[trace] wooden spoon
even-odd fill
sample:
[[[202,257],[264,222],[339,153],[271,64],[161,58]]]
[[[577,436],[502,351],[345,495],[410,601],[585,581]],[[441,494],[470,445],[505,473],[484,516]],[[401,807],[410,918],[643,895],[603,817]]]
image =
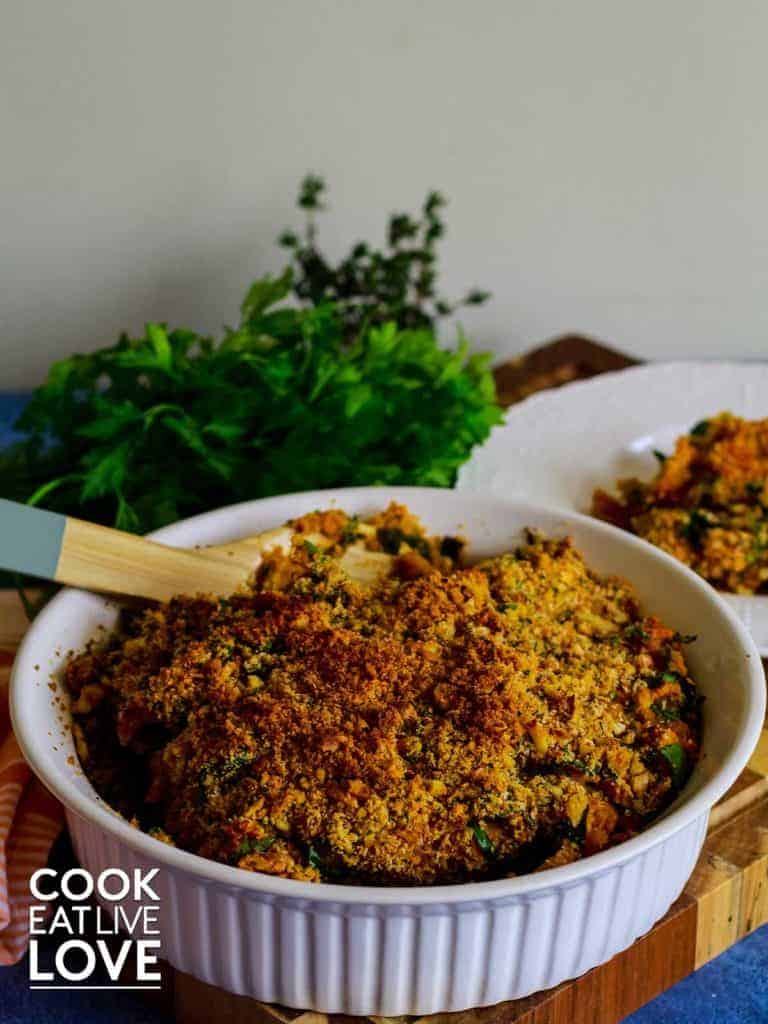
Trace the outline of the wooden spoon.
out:
[[[220,545],[205,547],[195,550],[204,557],[239,563],[251,573],[257,568],[266,552],[277,547],[289,550],[295,532],[288,524],[239,540]],[[338,564],[352,580],[365,587],[370,587],[390,573],[394,560],[393,556],[382,552],[367,550],[362,543],[355,543],[348,546],[338,559]],[[329,543],[328,538],[320,534],[301,534],[301,538],[321,548]]]
[[[276,547],[289,548],[293,530],[284,527],[236,542],[193,550],[173,548],[141,537],[0,498],[0,568],[87,589],[164,601],[178,594],[211,593],[220,596],[231,594],[246,583],[260,562],[266,550]],[[392,562],[391,556],[351,546],[340,559],[340,564],[356,582],[368,586],[388,573]]]

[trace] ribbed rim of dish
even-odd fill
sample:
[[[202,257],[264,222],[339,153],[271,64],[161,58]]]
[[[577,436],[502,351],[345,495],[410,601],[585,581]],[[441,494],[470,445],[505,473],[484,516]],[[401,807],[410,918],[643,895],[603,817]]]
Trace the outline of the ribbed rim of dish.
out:
[[[13,729],[26,760],[46,787],[72,812],[100,828],[156,864],[196,876],[204,881],[297,901],[353,905],[416,906],[478,902],[518,897],[571,885],[617,867],[654,846],[708,812],[738,777],[749,759],[762,731],[766,702],[765,680],[760,658],[748,631],[711,586],[673,557],[646,542],[611,525],[568,510],[482,492],[456,492],[465,499],[560,517],[621,537],[626,544],[637,548],[686,576],[714,604],[739,638],[748,664],[750,684],[743,733],[715,776],[694,796],[668,811],[642,833],[612,848],[574,862],[534,874],[490,881],[427,886],[350,886],[286,879],[225,865],[164,843],[130,825],[94,793],[93,798],[81,793],[60,774],[48,772],[35,753],[35,731],[25,720],[21,668],[38,632],[44,632],[46,623],[60,605],[79,591],[67,588],[40,613],[20,645],[11,674],[10,701]],[[183,520],[148,535],[157,540],[170,540],[177,528],[228,516],[235,508],[268,508],[269,504],[316,495],[319,502],[332,500],[341,505],[345,498],[391,493],[446,497],[444,488],[362,487],[303,492],[234,504]]]

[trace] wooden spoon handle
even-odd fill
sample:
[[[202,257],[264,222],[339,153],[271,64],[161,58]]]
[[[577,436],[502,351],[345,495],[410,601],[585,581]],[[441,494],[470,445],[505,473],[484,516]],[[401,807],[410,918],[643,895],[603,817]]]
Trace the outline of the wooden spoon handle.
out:
[[[0,499],[0,567],[86,589],[163,600],[180,593],[212,592],[220,595],[232,593],[246,579],[242,566],[204,557],[199,552],[171,548],[144,538],[55,513]]]

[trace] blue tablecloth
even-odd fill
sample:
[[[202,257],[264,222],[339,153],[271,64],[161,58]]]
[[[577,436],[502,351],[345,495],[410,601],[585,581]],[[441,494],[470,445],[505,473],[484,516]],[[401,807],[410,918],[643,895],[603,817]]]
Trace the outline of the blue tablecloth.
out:
[[[768,1024],[768,926],[765,926],[628,1018],[624,1024]],[[13,968],[0,968],[0,1021],[4,1024],[137,1024],[169,1024],[170,1019],[165,1013],[148,1005],[139,993],[106,991],[29,992],[26,960]],[[24,395],[0,394],[0,447],[16,437],[11,426],[27,399]],[[49,941],[45,944],[49,955],[55,944]]]

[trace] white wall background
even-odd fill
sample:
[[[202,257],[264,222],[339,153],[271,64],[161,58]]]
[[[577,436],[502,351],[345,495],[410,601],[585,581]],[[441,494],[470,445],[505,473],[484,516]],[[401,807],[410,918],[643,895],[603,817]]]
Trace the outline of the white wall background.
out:
[[[521,350],[562,331],[584,331],[645,357],[704,356],[758,357],[768,352],[768,4],[759,0],[562,0],[336,0],[61,0],[2,0],[0,18],[0,388],[34,384],[52,357],[106,343],[152,318],[211,330],[234,318],[244,285],[258,272],[277,267],[276,233],[292,220],[296,183],[308,168],[328,176],[333,209],[322,226],[332,252],[357,237],[377,235],[390,208],[416,206],[430,186],[451,196],[444,276],[449,290],[475,284],[493,289],[494,302],[463,319],[477,341],[503,354]]]

